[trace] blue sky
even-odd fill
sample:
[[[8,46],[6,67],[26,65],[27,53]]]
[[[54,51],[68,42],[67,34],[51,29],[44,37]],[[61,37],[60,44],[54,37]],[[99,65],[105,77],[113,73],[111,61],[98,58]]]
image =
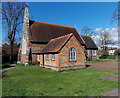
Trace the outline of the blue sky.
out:
[[[110,23],[112,15],[117,6],[118,3],[116,2],[28,2],[30,10],[30,16],[32,20],[40,21],[45,22],[64,25],[75,27],[76,27],[79,33],[80,33],[82,28],[85,26],[87,26],[92,29],[101,28],[105,29],[107,28],[112,29],[117,27],[117,24],[115,22],[112,24]],[[4,40],[5,35],[3,34],[2,36]],[[5,28],[3,28],[3,33]]]
[[[117,6],[117,2],[30,2],[32,3],[28,3],[30,8],[30,13],[31,19],[38,21],[42,21],[45,22],[58,24],[70,26],[75,27],[78,29],[79,33],[80,33],[82,28],[85,26],[87,26],[93,29],[97,28],[101,28],[100,27],[104,29],[106,28],[110,28],[111,29],[116,26],[115,22],[114,24],[109,23],[111,22],[111,18],[113,13]]]

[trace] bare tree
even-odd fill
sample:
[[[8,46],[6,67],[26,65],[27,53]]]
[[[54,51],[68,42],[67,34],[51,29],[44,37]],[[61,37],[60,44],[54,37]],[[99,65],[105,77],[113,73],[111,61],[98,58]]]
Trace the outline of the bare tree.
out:
[[[112,15],[111,19],[111,23],[115,22],[113,21],[120,21],[120,2],[118,2],[118,5]],[[119,23],[120,22],[118,22],[118,23]]]
[[[99,42],[103,49],[104,50],[106,50],[107,45],[112,43],[112,39],[111,39],[109,31],[105,30],[104,30],[100,32],[99,35]]]
[[[84,26],[82,29],[81,33],[84,35],[93,36],[95,35],[94,31],[90,28],[88,26]]]
[[[21,30],[19,30],[21,26],[21,25],[23,22],[24,10],[26,6],[27,6],[25,2],[3,2],[2,5],[2,10],[1,8],[2,15],[2,19],[5,26],[6,32],[7,32],[6,35],[8,39],[8,42],[10,46],[10,51],[11,49],[10,53],[10,57],[9,60],[12,61],[13,46],[13,45],[17,39],[15,38],[19,37],[16,35],[21,32],[18,32]]]

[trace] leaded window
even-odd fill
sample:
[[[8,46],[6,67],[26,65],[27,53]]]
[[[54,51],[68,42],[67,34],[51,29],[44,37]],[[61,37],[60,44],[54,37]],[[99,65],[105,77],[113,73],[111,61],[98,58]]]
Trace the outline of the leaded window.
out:
[[[71,47],[69,50],[69,61],[76,61],[76,52],[75,48]]]

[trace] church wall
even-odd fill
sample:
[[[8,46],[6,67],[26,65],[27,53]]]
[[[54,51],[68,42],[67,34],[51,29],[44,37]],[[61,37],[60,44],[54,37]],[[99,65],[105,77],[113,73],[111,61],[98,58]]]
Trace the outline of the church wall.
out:
[[[49,65],[54,67],[58,67],[57,63],[58,65],[58,54],[54,54],[55,56],[55,60],[54,61],[50,59],[53,59],[52,58],[52,54],[49,54],[49,59],[47,61],[46,58],[46,54],[44,54],[44,63],[45,65]],[[37,55],[37,61],[40,61],[40,65],[44,64],[41,62],[43,62],[43,58],[42,53],[41,55]]]
[[[87,60],[89,61],[90,60],[94,60],[98,59],[98,50],[89,50],[88,48],[87,53],[88,57]]]
[[[79,41],[78,43],[76,39],[73,35],[72,37],[61,50],[58,54],[55,54],[55,61],[52,61],[51,59],[51,55],[53,54],[49,54],[49,60],[46,60],[46,54],[44,54],[44,66],[43,63],[43,55],[41,54],[42,55],[37,55],[37,60],[40,61],[40,66],[41,66],[53,69],[54,70],[58,70],[56,71],[61,70],[73,68],[76,68],[85,67],[86,58],[85,55],[84,51],[82,47],[81,45],[80,47]],[[76,51],[76,61],[69,61],[69,49],[72,47],[74,47]]]
[[[50,65],[56,67],[58,67],[57,62],[58,64],[58,54],[54,54],[55,56],[55,60],[53,62],[52,58],[52,54],[49,54],[49,60],[46,60],[46,55],[44,55],[45,63],[45,65]]]
[[[74,36],[72,36],[72,37],[62,49],[60,53],[60,63],[61,71],[63,69],[74,68],[83,67],[85,65],[86,59],[84,51],[82,47],[83,46],[79,46],[81,45],[79,44]],[[72,47],[74,47],[76,51],[76,61],[69,61],[69,49]]]
[[[59,64],[58,60],[59,62],[58,55],[60,54],[54,54],[55,56],[55,60],[53,62],[52,58],[52,54],[49,54],[49,58],[47,60],[46,58],[46,54],[44,54],[44,66],[43,63],[43,55],[41,54],[42,55],[37,55],[37,61],[41,62],[40,63],[40,66],[47,67],[45,68],[50,68],[54,70],[58,70],[58,62]]]
[[[43,48],[47,45],[45,44],[31,44],[31,43],[27,46],[29,46],[30,49],[31,47],[31,53],[35,53],[39,51],[41,51],[39,50]],[[32,54],[32,61],[37,61],[37,54]]]

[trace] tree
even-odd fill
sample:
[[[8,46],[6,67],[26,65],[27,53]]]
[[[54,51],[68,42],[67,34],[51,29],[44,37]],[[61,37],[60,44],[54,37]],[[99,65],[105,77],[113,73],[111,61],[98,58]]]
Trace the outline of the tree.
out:
[[[107,58],[108,56],[108,51],[106,50],[103,50],[99,51],[100,58],[103,59]]]
[[[87,26],[85,26],[81,29],[83,30],[81,31],[83,35],[94,36],[95,34],[92,29]]]
[[[116,56],[120,56],[120,49],[116,49],[118,50],[115,50],[114,55]]]
[[[10,45],[6,44],[3,44],[2,47],[2,63],[5,64],[3,63],[8,63],[9,61],[10,53],[11,49],[10,51],[11,48]],[[13,44],[12,48],[13,46],[12,58],[13,56],[12,61],[13,62],[17,61],[17,56],[19,48],[19,44]]]
[[[116,21],[120,20],[120,2],[118,2],[118,5],[112,15],[111,19],[111,23],[114,23],[112,22]],[[119,25],[119,24],[118,23],[118,25]]]
[[[103,50],[106,50],[107,47],[106,47],[108,44],[112,44],[112,42],[109,31],[105,30],[104,30],[100,32],[99,35],[99,44],[102,46]]]
[[[120,49],[116,49],[118,50],[115,50],[114,55],[119,61],[120,57]]]
[[[5,22],[5,27],[7,34],[6,34],[8,41],[8,42],[10,46],[10,57],[9,59],[11,63],[12,61],[13,46],[13,45],[17,39],[15,38],[18,38],[18,35],[16,35],[21,33],[19,32],[21,28],[21,24],[23,23],[24,10],[26,6],[27,6],[25,2],[3,2],[2,5],[1,13],[2,11],[2,19],[4,24]]]

